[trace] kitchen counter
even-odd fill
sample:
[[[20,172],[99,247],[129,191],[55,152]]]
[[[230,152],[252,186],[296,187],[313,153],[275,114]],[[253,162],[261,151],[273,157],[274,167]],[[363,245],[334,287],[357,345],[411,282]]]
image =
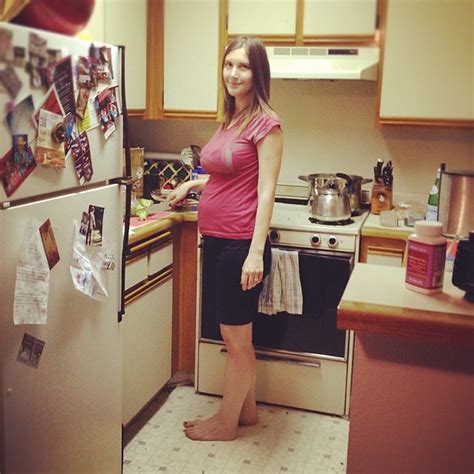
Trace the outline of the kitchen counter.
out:
[[[353,472],[397,474],[401,472],[473,472],[474,462],[472,443],[474,436],[474,425],[469,415],[474,412],[474,366],[474,306],[462,298],[463,292],[450,284],[451,273],[445,273],[444,292],[434,295],[424,295],[404,288],[405,269],[360,263],[355,266],[338,309],[338,328],[355,330],[347,472]]]
[[[377,215],[370,213],[367,218],[361,230],[361,235],[364,236],[377,237],[397,239],[406,239],[410,234],[414,233],[414,227],[411,227],[403,225],[396,227],[381,226],[380,221],[380,215]]]
[[[451,282],[452,274],[446,271],[443,292],[435,295],[426,295],[406,289],[404,285],[405,269],[358,263],[354,269],[338,309],[338,328],[378,334],[401,336],[429,341],[474,347],[474,306],[463,298],[464,292],[453,286]]]
[[[136,218],[132,218],[131,221],[129,236],[129,244],[133,244],[137,242],[148,238],[155,234],[163,232],[183,222],[197,222],[197,211],[191,211],[187,212],[179,211],[157,211],[149,214],[146,220],[140,221]]]

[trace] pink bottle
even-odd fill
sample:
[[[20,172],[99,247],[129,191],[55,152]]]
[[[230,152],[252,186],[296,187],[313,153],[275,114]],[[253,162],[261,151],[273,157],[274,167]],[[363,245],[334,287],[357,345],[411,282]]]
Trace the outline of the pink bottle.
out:
[[[407,249],[407,262],[405,283],[407,288],[411,290],[426,294],[432,294],[442,292],[445,265],[447,241],[441,234],[442,228],[442,222],[421,220],[415,222],[415,233],[408,236]]]

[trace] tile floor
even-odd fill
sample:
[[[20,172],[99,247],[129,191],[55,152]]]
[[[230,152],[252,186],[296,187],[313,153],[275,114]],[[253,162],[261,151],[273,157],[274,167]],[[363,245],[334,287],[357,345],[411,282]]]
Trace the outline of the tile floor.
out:
[[[208,417],[216,412],[221,398],[196,394],[192,386],[178,386],[170,394],[162,406],[127,444],[124,454],[124,474],[133,473],[192,473],[201,474],[222,473],[226,474],[239,473],[309,473],[314,474],[345,473],[349,424],[347,420],[337,417],[270,405],[259,404],[260,421],[257,426],[239,428],[241,437],[231,442],[199,442],[188,440],[182,430],[182,421],[190,419]]]

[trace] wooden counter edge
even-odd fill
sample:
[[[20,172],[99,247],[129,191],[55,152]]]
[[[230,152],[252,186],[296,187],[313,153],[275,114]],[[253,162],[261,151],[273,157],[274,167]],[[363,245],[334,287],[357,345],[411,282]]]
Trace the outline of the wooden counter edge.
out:
[[[413,227],[413,230],[408,230],[395,227],[393,228],[383,228],[375,227],[363,226],[361,230],[361,237],[374,237],[387,238],[401,240],[407,240],[408,236],[415,232]]]
[[[370,333],[405,337],[442,344],[455,345],[461,345],[467,347],[474,347],[474,317],[463,315],[407,308],[402,308],[358,302],[346,301],[341,301],[337,314],[337,327],[341,329],[358,331]]]

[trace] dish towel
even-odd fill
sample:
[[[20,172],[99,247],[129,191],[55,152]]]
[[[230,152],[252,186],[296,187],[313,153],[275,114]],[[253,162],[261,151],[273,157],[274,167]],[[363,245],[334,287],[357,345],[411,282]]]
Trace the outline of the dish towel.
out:
[[[258,311],[264,314],[270,315],[274,315],[280,312],[285,312],[295,315],[301,315],[303,304],[302,290],[300,278],[298,251],[289,251],[276,248],[272,248],[272,262],[270,272],[264,280],[262,290],[259,299]]]

